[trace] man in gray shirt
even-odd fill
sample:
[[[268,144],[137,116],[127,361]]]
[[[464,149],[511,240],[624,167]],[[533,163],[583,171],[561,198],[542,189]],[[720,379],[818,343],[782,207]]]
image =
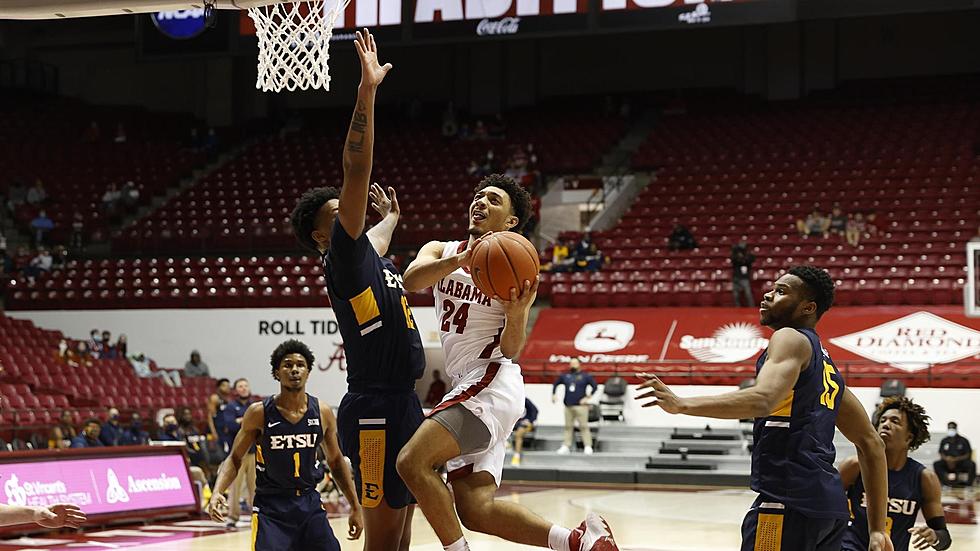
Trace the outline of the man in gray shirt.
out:
[[[209,369],[207,364],[201,360],[200,353],[195,350],[191,352],[190,360],[184,364],[184,375],[192,377],[205,376],[209,376]]]

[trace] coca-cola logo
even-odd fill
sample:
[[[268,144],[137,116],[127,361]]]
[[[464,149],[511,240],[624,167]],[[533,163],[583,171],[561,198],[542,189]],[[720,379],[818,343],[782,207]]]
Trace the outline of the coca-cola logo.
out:
[[[520,17],[506,17],[499,20],[493,21],[485,18],[480,21],[477,26],[476,32],[478,36],[517,34],[519,30]]]

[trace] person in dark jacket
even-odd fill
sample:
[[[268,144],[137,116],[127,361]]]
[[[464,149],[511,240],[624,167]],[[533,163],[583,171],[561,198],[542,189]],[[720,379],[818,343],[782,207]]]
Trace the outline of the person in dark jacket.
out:
[[[560,454],[568,454],[573,443],[574,427],[577,420],[584,444],[584,451],[587,455],[593,453],[591,433],[588,424],[589,407],[588,402],[597,389],[597,384],[590,374],[581,371],[581,363],[576,357],[569,362],[569,371],[559,376],[553,385],[552,402],[557,402],[557,390],[559,386],[564,386],[565,423],[564,440],[563,444],[556,452]]]

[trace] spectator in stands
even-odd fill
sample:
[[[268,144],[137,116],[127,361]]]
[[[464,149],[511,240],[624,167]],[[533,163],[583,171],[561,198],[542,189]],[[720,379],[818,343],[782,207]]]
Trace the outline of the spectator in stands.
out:
[[[226,378],[221,378],[216,383],[216,387],[215,392],[209,397],[206,405],[209,417],[208,422],[212,437],[218,445],[218,455],[223,455],[227,453],[226,445],[230,446],[230,442],[227,442],[223,422],[223,411],[231,397],[231,386],[230,381]]]
[[[36,278],[51,271],[53,264],[53,258],[50,253],[46,248],[40,248],[38,253],[23,270],[24,274],[28,279],[31,284],[34,284]]]
[[[597,246],[592,240],[590,232],[585,232],[580,241],[576,246],[574,253],[574,269],[577,271],[597,271],[602,268],[603,260],[602,252],[598,250]]]
[[[231,525],[237,523],[240,513],[240,504],[241,490],[243,483],[247,488],[245,498],[249,506],[251,506],[255,491],[255,450],[253,447],[242,460],[242,466],[236,479],[232,484],[228,499],[230,509],[226,524]],[[222,421],[226,431],[226,438],[233,442],[240,429],[245,412],[252,402],[249,381],[243,377],[234,381],[234,397],[227,405],[222,413]]]
[[[958,424],[951,420],[948,424],[948,436],[942,439],[939,449],[940,459],[934,463],[934,469],[942,484],[951,487],[961,486],[972,487],[976,478],[976,466],[972,459],[972,449],[968,440],[958,433]]]
[[[524,437],[528,433],[533,430],[538,414],[538,408],[527,398],[525,398],[525,405],[523,414],[514,427],[514,451],[511,462],[512,465],[517,466],[521,465],[521,456],[523,448]]]
[[[71,443],[71,439],[66,437],[61,426],[57,425],[50,429],[48,441],[48,449],[65,449],[70,447]]]
[[[874,212],[869,212],[865,217],[865,225],[864,238],[870,238],[876,236],[878,232],[878,227],[876,222],[877,214]]]
[[[158,434],[158,440],[164,441],[185,442],[187,449],[190,475],[193,481],[201,486],[202,501],[206,502],[210,500],[210,489],[206,473],[208,468],[206,438],[200,435],[194,426],[191,411],[186,407],[182,407],[177,410],[177,414],[168,414],[163,418],[161,429]]]
[[[755,302],[752,291],[752,266],[756,258],[748,249],[747,243],[741,242],[733,245],[730,260],[732,266],[733,273],[732,284],[732,294],[735,307],[740,307],[740,297],[745,297],[745,307],[755,306]]]
[[[120,440],[120,445],[146,445],[149,441],[149,434],[143,429],[141,416],[138,412],[134,412],[131,416],[130,424],[125,430]]]
[[[107,330],[103,330],[101,337],[101,344],[102,348],[101,357],[108,359],[115,359],[117,356],[117,351],[111,340],[111,332]]]
[[[0,276],[12,274],[15,269],[15,265],[13,260],[7,253],[6,248],[0,248]]]
[[[83,432],[72,439],[71,448],[103,447],[103,443],[99,439],[101,428],[99,421],[94,418],[88,418],[83,425]]]
[[[848,217],[842,210],[840,206],[835,204],[832,209],[829,219],[828,229],[828,233],[832,235],[838,235],[843,236],[845,233],[848,221]]]
[[[126,215],[134,214],[134,210],[139,200],[140,192],[134,182],[130,180],[124,186],[120,193],[120,201],[122,213]]]
[[[114,140],[113,138],[114,143],[127,143],[127,136],[125,128],[122,122],[119,122],[117,125]]]
[[[563,454],[569,453],[574,441],[574,429],[577,421],[583,440],[585,454],[593,454],[591,431],[588,424],[589,407],[588,402],[597,389],[597,384],[590,374],[581,371],[581,363],[576,357],[569,362],[569,371],[559,376],[553,384],[552,403],[557,401],[557,388],[564,385],[565,426],[563,443],[556,453]]]
[[[29,189],[26,194],[26,200],[27,204],[34,206],[40,205],[46,201],[49,196],[44,188],[43,182],[40,178],[36,178],[35,181],[34,186]]]
[[[811,236],[820,237],[826,233],[830,225],[830,219],[822,214],[817,207],[804,219],[800,219],[796,221],[797,228],[800,234],[805,237]]]
[[[481,166],[481,172],[485,175],[495,172],[495,154],[493,150],[489,149],[486,154],[484,158],[483,162]]]
[[[84,220],[82,214],[76,211],[73,215],[73,219],[71,225],[71,231],[69,239],[69,247],[75,252],[80,252],[84,251]]]
[[[61,339],[59,343],[59,348],[55,355],[61,363],[72,368],[76,368],[80,366],[83,361],[78,354],[75,349],[74,351],[66,339]]]
[[[190,359],[185,363],[184,370],[184,375],[190,377],[206,377],[210,376],[208,365],[202,361],[200,354],[197,350],[193,350],[190,355]]]
[[[56,245],[52,251],[52,269],[56,270],[64,268],[66,266],[68,259],[68,253],[64,246],[60,245]]]
[[[115,345],[117,357],[122,358],[128,358],[128,340],[126,334],[120,334]]]
[[[90,355],[94,358],[99,359],[102,348],[102,342],[101,335],[98,329],[92,329],[90,332],[90,338],[88,342],[88,347]]]
[[[424,403],[425,407],[433,407],[441,402],[446,393],[446,383],[442,380],[439,369],[435,369],[432,373],[433,380],[429,387]]]
[[[39,211],[37,216],[31,221],[30,226],[34,236],[35,244],[40,245],[45,242],[45,235],[53,229],[55,225],[52,219],[48,217],[46,211],[42,209]]]
[[[177,409],[176,417],[179,426],[177,434],[186,441],[188,449],[188,454],[191,464],[200,468],[206,473],[209,469],[207,435],[202,435],[195,425],[192,411],[189,407],[183,406]]]
[[[674,227],[668,239],[668,250],[675,251],[692,250],[697,248],[697,243],[693,235],[687,227],[678,223]]]
[[[175,387],[181,387],[182,385],[179,372],[175,370],[165,370],[161,369],[154,372],[151,365],[151,360],[141,353],[128,359],[138,377],[145,378],[160,377],[168,386]]]
[[[849,217],[845,232],[845,238],[848,244],[856,247],[860,242],[860,240],[866,229],[866,225],[862,213],[858,212]]]
[[[101,132],[100,127],[97,121],[92,121],[83,133],[82,138],[82,143],[95,143],[99,141],[101,137]]]
[[[101,199],[103,211],[107,214],[106,215],[111,217],[116,214],[118,202],[120,201],[122,194],[115,183],[110,183],[103,195]]]
[[[486,140],[488,137],[488,131],[483,121],[481,120],[477,120],[474,127],[473,132],[473,138],[479,140]]]
[[[19,181],[15,181],[9,188],[7,193],[6,208],[12,214],[22,205],[26,203],[28,190],[24,184]]]
[[[120,415],[119,410],[114,407],[109,407],[107,411],[108,415],[107,421],[102,425],[99,439],[104,446],[117,446],[121,444],[125,430],[119,423]]]
[[[570,258],[570,250],[566,239],[559,238],[554,245],[552,249],[552,259],[550,265],[547,267],[550,272],[564,272],[569,271],[574,263],[574,260]]]
[[[499,139],[503,139],[507,132],[507,126],[501,114],[497,113],[487,128],[488,134],[490,138]]]

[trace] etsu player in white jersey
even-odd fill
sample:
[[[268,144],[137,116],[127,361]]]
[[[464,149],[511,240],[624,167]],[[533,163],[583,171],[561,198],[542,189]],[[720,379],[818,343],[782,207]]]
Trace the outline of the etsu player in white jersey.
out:
[[[411,292],[433,287],[440,324],[440,333],[452,387],[440,404],[436,406],[398,456],[397,467],[446,551],[468,551],[459,521],[469,529],[519,543],[564,551],[609,551],[618,549],[604,520],[592,513],[573,531],[548,522],[518,504],[493,499],[501,480],[505,441],[523,412],[525,395],[520,367],[512,361],[525,345],[528,313],[537,293],[537,281],[525,282],[522,290],[512,289],[509,297],[488,297],[476,288],[469,273],[473,246],[489,232],[520,231],[531,213],[531,197],[516,181],[501,175],[489,175],[478,185],[469,210],[469,237],[466,241],[432,242],[426,244],[404,274],[404,288]],[[445,464],[453,490],[452,494],[436,471]]]

